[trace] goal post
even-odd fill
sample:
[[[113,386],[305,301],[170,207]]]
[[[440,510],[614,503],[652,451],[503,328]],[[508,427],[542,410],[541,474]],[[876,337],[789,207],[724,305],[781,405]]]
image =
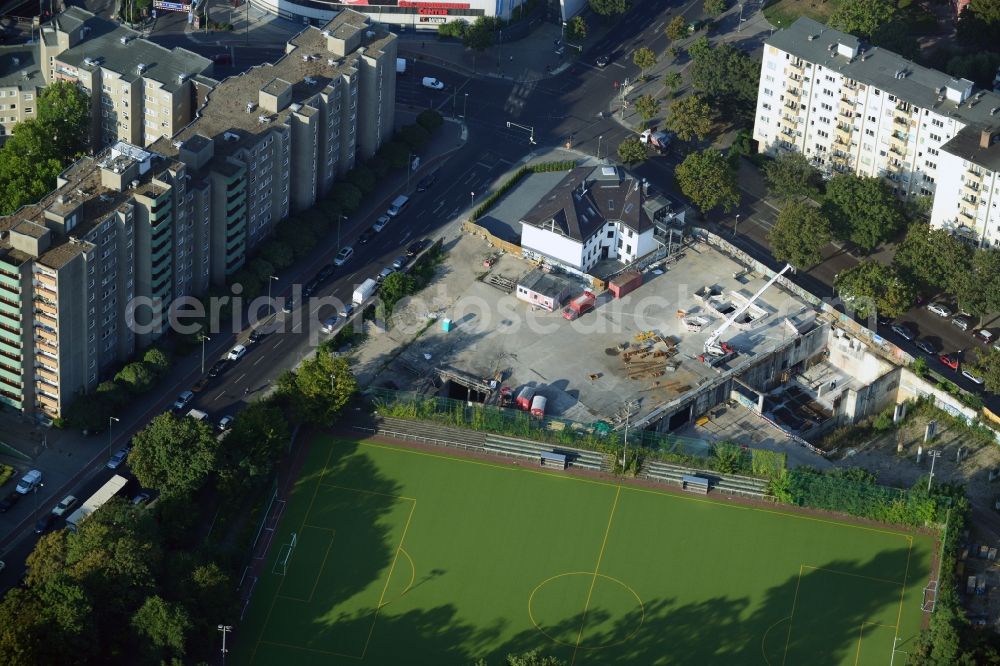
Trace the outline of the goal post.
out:
[[[292,554],[297,544],[297,533],[292,531],[289,543],[282,545],[275,562],[272,573],[283,576],[286,575],[289,561]]]

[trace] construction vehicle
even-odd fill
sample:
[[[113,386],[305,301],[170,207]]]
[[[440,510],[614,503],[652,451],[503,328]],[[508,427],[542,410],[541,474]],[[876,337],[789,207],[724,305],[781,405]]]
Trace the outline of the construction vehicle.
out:
[[[585,290],[582,294],[571,301],[563,311],[563,317],[569,320],[574,320],[590,311],[594,308],[596,301],[596,297],[592,291]]]
[[[774,276],[745,303],[734,311],[724,323],[709,336],[704,345],[704,351],[707,356],[720,357],[733,353],[733,348],[725,342],[720,342],[720,338],[731,325],[745,313],[762,294],[787,272],[794,269],[789,263],[784,268]]]

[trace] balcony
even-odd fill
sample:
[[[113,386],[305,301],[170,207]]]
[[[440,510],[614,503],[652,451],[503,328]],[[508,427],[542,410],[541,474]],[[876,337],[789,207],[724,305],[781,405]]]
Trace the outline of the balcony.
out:
[[[43,272],[36,272],[32,275],[36,280],[44,285],[53,289],[57,289],[57,281],[54,276]],[[4,281],[0,278],[0,284]]]
[[[58,322],[57,318],[46,313],[35,310],[35,320],[43,325],[58,330]]]
[[[37,401],[42,405],[45,410],[51,414],[58,414],[58,409],[59,407],[58,400],[41,393],[36,394]]]
[[[964,196],[968,196],[978,200],[980,192],[980,188],[977,183],[966,181],[963,185],[961,191]]]
[[[10,302],[0,298],[0,315],[5,315],[15,319],[19,319],[21,314],[21,309],[19,305],[10,303]]]
[[[36,366],[35,371],[37,377],[44,378],[48,382],[58,387],[59,378],[57,373],[44,367]]]
[[[893,119],[894,123],[903,127],[909,127],[909,118],[907,117],[896,115]]]
[[[0,355],[20,363],[21,359],[21,349],[19,345],[18,346],[12,345],[0,339]]]
[[[890,146],[889,151],[892,154],[894,154],[900,157],[905,157],[905,149],[895,143]]]
[[[161,247],[153,252],[151,256],[151,263],[154,265],[159,264],[164,258],[169,256],[170,252],[170,244],[166,243]]]
[[[42,300],[35,300],[34,303],[36,312],[43,312],[53,317],[58,316],[58,311],[55,305]],[[4,311],[4,304],[0,301],[0,311]],[[18,307],[15,314],[19,314],[20,310]]]
[[[801,76],[800,77],[804,76],[804,62],[800,61],[798,62],[789,62],[785,70],[786,74]]]
[[[849,121],[853,120],[854,116],[853,110],[841,108],[838,112],[838,117],[845,119]]]
[[[959,213],[959,217],[960,221],[965,221],[964,223],[974,222],[975,216],[973,212],[969,210],[962,206]]]
[[[779,130],[781,134],[785,134],[787,136],[791,138],[795,138],[795,131],[785,126],[781,126]]]
[[[51,346],[56,347],[58,342],[58,337],[55,331],[48,330],[37,325],[34,330],[35,332],[35,338],[36,342],[42,342],[47,343]],[[3,337],[3,330],[0,328],[0,337]]]
[[[977,185],[981,185],[983,176],[981,172],[974,171],[970,169],[965,174],[965,181],[966,185],[973,183]]]
[[[980,202],[979,198],[976,196],[969,195],[965,195],[961,197],[961,201],[972,206],[978,206]]]
[[[18,387],[16,388],[21,388],[22,384],[22,378],[21,374],[9,371],[0,365],[0,377],[8,383]]]
[[[786,89],[786,95],[797,98],[801,96],[802,92],[801,88],[795,87],[791,87]]]
[[[56,355],[58,354],[58,348],[54,340],[49,340],[40,336],[36,336],[34,340],[36,349]]]

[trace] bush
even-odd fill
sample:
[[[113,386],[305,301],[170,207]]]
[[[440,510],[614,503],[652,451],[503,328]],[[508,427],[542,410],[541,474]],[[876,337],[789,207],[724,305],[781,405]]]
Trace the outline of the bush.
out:
[[[444,121],[440,113],[432,109],[426,109],[419,114],[416,119],[416,123],[432,134],[439,128],[440,128]]]
[[[411,151],[416,151],[427,144],[431,137],[430,132],[418,124],[410,124],[402,127],[399,133],[399,138],[409,147]]]
[[[287,244],[279,240],[274,239],[265,243],[261,250],[260,254],[261,258],[270,263],[277,271],[281,271],[291,266],[294,261],[294,254],[291,247]]]
[[[15,471],[13,467],[4,464],[0,464],[0,487],[5,483],[14,475]]]
[[[356,212],[360,206],[363,196],[362,192],[354,184],[343,182],[337,182],[331,187],[329,197],[330,201],[336,204],[344,211],[348,213]]]
[[[884,433],[895,429],[896,425],[893,420],[893,409],[891,408],[879,414],[874,420],[871,427],[878,433]]]
[[[364,165],[358,165],[346,174],[345,180],[359,190],[363,196],[370,195],[376,189],[376,176],[369,168]]]
[[[378,153],[379,156],[386,160],[392,169],[399,169],[408,168],[409,163],[410,149],[405,143],[396,140],[385,143]]]
[[[170,358],[168,354],[159,348],[151,347],[145,353],[143,357],[143,362],[155,375],[158,380],[163,377],[170,371]]]
[[[390,166],[386,160],[376,155],[371,158],[367,163],[368,168],[374,173],[375,177],[379,179],[383,178],[390,171]]]
[[[246,270],[253,274],[260,283],[266,283],[272,275],[276,273],[276,268],[269,262],[262,258],[256,258],[246,266]]]
[[[139,394],[148,391],[153,385],[157,378],[155,372],[148,366],[141,362],[132,362],[127,365],[115,375],[115,381],[120,384],[130,392],[134,394]]]

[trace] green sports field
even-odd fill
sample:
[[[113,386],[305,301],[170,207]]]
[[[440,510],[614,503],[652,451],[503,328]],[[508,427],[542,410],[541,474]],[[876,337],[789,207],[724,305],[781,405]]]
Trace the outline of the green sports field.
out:
[[[814,517],[573,477],[523,464],[518,467],[405,449],[375,442],[320,438],[313,441],[300,478],[284,510],[244,622],[237,628],[231,656],[239,664],[469,664],[481,656],[495,663],[504,654],[538,648],[578,665],[729,664],[888,664],[897,637],[895,665],[902,665],[922,618],[920,606],[931,565],[933,541],[927,536],[841,523]],[[292,531],[298,538],[283,575],[276,561],[287,553]]]

